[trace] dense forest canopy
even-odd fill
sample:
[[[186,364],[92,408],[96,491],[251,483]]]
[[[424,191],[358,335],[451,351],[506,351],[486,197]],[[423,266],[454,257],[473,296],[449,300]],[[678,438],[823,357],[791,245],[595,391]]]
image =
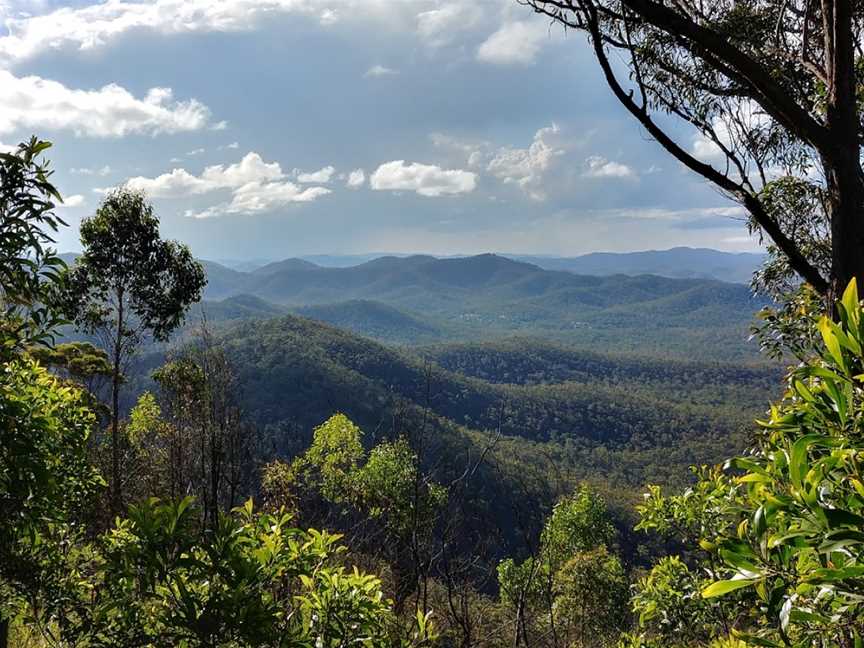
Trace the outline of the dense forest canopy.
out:
[[[672,156],[746,209],[749,232],[765,238],[768,253],[749,287],[695,274],[577,273],[573,264],[498,256],[384,256],[337,268],[292,258],[240,271],[196,259],[187,245],[163,238],[155,207],[135,183],[100,192],[100,206],[80,223],[82,254],[61,258],[54,248],[61,202],[46,155],[51,145],[34,137],[0,156],[0,648],[66,646],[334,648],[348,646],[420,648],[855,648],[864,645],[864,485],[861,433],[864,398],[864,311],[858,288],[864,278],[864,174],[861,169],[860,6],[851,0],[694,3],[659,0],[523,0],[532,10],[585,35],[604,79],[627,113]],[[302,202],[330,192],[322,187],[301,189],[258,158],[283,191]],[[197,215],[233,210],[258,183],[230,184],[232,202]],[[313,175],[294,170],[296,183],[330,182],[333,166]],[[682,123],[701,138],[702,148],[681,143]],[[206,182],[229,169],[216,166],[187,182]],[[426,198],[460,190],[423,187]],[[600,269],[607,258],[581,261]]]

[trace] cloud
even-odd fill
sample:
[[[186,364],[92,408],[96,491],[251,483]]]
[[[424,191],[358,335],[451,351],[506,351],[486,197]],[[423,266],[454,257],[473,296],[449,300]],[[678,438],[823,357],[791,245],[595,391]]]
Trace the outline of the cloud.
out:
[[[298,0],[159,0],[148,2],[126,2],[122,0],[109,0],[105,2],[81,7],[63,7],[46,14],[7,19],[6,24],[9,33],[0,39],[0,56],[13,61],[33,57],[48,48],[55,49],[72,48],[87,50],[98,48],[133,30],[147,29],[166,34],[245,31],[254,28],[263,17],[277,13],[299,12],[308,13],[315,11],[314,2],[302,2]]]
[[[70,169],[70,173],[74,175],[91,176],[99,176],[103,177],[109,175],[112,170],[110,166],[106,165],[100,168],[89,168],[83,167]]]
[[[199,211],[189,210],[186,215],[195,218],[205,218],[228,214],[254,213],[270,210],[293,203],[309,202],[330,193],[330,189],[323,187],[301,187],[285,179],[285,174],[278,162],[266,163],[257,152],[249,152],[239,162],[229,165],[214,165],[206,167],[199,175],[195,175],[180,167],[154,178],[140,177],[131,178],[125,183],[128,187],[143,191],[153,198],[182,198],[193,197],[227,190],[231,192],[231,200]]]
[[[476,186],[476,174],[471,172],[457,169],[443,169],[437,166],[418,163],[406,164],[405,160],[394,160],[380,165],[370,177],[370,186],[375,190],[413,191],[421,195],[429,197],[466,193],[474,190]]]
[[[366,178],[364,170],[361,168],[359,168],[354,170],[349,173],[346,182],[346,186],[350,188],[355,189],[360,187],[364,185]]]
[[[204,148],[198,148],[187,152],[186,155],[188,157],[196,156],[205,153],[206,149]]]
[[[632,168],[624,164],[608,160],[600,156],[590,156],[585,160],[586,169],[583,175],[589,178],[634,178],[636,175]]]
[[[57,205],[58,208],[69,208],[78,207],[84,204],[85,200],[84,196],[79,194],[75,194],[64,197],[63,203]]]
[[[421,12],[416,17],[418,35],[429,46],[434,48],[446,46],[451,43],[459,32],[475,28],[481,21],[484,16],[483,12],[474,2],[449,2],[430,10]]]
[[[565,153],[560,128],[554,123],[538,130],[528,148],[503,147],[494,152],[486,167],[487,172],[507,184],[515,184],[530,197],[536,200],[545,199],[545,191],[543,185],[544,175],[552,166],[555,160]],[[484,157],[479,149],[469,157],[469,162],[479,163]]]
[[[39,15],[22,15],[5,19],[8,35],[0,37],[0,58],[10,62],[22,61],[43,53],[47,49],[75,49],[84,51],[97,49],[113,42],[130,32],[144,30],[166,35],[215,32],[237,32],[255,30],[274,16],[295,14],[316,18],[325,28],[347,19],[374,20],[389,28],[403,32],[413,26],[428,45],[438,45],[442,39],[449,40],[453,32],[481,19],[484,14],[466,1],[417,0],[398,4],[388,0],[155,0],[144,2],[108,0],[104,2],[75,7],[64,7]]]
[[[214,206],[198,212],[191,210],[186,212],[186,216],[199,219],[208,218],[229,214],[247,214],[268,211],[295,203],[310,202],[320,197],[332,193],[330,189],[323,187],[299,187],[290,181],[266,183],[252,182],[237,189],[231,201]]]
[[[534,63],[544,41],[548,35],[548,27],[543,21],[519,21],[505,23],[477,48],[477,59],[483,62],[504,65],[529,65]]]
[[[300,183],[328,183],[335,171],[334,166],[327,166],[317,171],[311,172],[300,172],[299,170],[295,170],[296,178]]]
[[[227,149],[231,150],[238,149],[239,149],[239,142],[236,142],[236,141],[223,146],[219,146],[220,150]]]
[[[151,88],[141,100],[117,84],[110,84],[96,90],[82,90],[70,89],[61,83],[35,76],[17,77],[5,70],[0,70],[0,87],[4,88],[0,103],[0,134],[23,130],[71,130],[78,136],[105,137],[119,137],[129,134],[157,134],[199,130],[208,124],[210,113],[208,108],[196,100],[174,102],[171,88]]]
[[[369,68],[364,75],[364,77],[371,78],[389,76],[398,75],[398,70],[392,69],[379,64],[380,65],[375,65]]]
[[[249,152],[239,162],[229,165],[214,165],[206,167],[200,175],[196,176],[181,168],[176,168],[169,172],[152,178],[138,176],[129,179],[126,183],[130,188],[143,191],[149,196],[155,198],[176,198],[203,194],[223,189],[237,189],[248,183],[270,182],[282,179],[284,174],[278,162],[266,163],[257,152]]]

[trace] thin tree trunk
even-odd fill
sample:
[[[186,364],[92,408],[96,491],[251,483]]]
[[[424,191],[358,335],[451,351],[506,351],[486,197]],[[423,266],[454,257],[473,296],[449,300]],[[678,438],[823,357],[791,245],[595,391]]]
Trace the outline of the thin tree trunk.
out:
[[[112,467],[111,506],[112,514],[116,515],[120,513],[122,505],[120,474],[119,401],[120,381],[120,371],[122,355],[124,310],[123,305],[123,288],[117,290],[118,306],[117,324],[112,373],[112,416],[111,439]]]
[[[8,619],[4,619],[0,618],[0,648],[8,648],[9,642],[9,637],[10,623]]]

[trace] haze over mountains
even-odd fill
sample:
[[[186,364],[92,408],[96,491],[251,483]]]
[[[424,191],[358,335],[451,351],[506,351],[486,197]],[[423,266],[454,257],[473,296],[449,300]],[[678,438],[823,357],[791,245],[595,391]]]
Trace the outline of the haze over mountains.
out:
[[[534,264],[544,269],[569,271],[577,274],[600,275],[625,274],[629,275],[650,274],[673,278],[708,278],[737,283],[749,283],[753,271],[764,261],[765,255],[760,253],[733,253],[705,248],[677,247],[665,250],[652,250],[622,253],[608,252],[598,252],[572,257],[564,257],[548,255],[505,254],[501,256]],[[349,267],[359,265],[383,256],[405,257],[412,255],[384,254],[320,255],[302,255],[297,258],[324,267]],[[274,266],[273,262],[265,260],[217,260],[217,263],[232,269],[247,272],[266,266]]]
[[[205,262],[209,281],[205,294],[209,318],[219,320],[264,317],[290,312],[321,320],[382,341],[404,343],[426,343],[445,340],[476,340],[492,336],[527,334],[562,340],[583,347],[612,348],[642,352],[679,347],[682,354],[695,353],[701,357],[738,357],[750,353],[744,347],[749,322],[763,302],[754,298],[746,285],[701,278],[680,279],[651,275],[582,275],[569,271],[543,269],[538,265],[491,254],[441,259],[432,256],[382,257],[350,267],[323,267],[301,259],[286,259],[242,273],[213,262]]]

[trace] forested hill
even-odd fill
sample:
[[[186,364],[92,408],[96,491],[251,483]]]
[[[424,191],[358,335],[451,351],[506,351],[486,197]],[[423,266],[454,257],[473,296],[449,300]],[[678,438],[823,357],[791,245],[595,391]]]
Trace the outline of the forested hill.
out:
[[[538,335],[577,347],[707,359],[754,359],[755,348],[745,343],[754,313],[765,303],[753,297],[746,286],[704,279],[672,279],[651,275],[598,277],[546,270],[534,265],[489,254],[464,258],[442,259],[425,256],[380,258],[353,267],[325,268],[297,259],[279,262],[245,274],[208,261],[207,309],[217,320],[267,316],[289,311],[325,321],[382,341],[411,344],[458,340],[472,341],[516,334]]]
[[[305,446],[314,427],[338,410],[347,414],[370,433],[390,429],[397,413],[408,414],[413,426],[427,410],[436,428],[449,430],[450,438],[470,438],[469,430],[498,430],[520,447],[520,455],[545,464],[544,454],[560,454],[562,463],[583,476],[605,477],[637,489],[649,481],[678,482],[686,480],[688,465],[718,460],[740,445],[740,433],[765,407],[778,385],[779,372],[771,366],[624,358],[561,349],[557,362],[545,362],[554,346],[530,340],[424,348],[418,353],[390,347],[316,321],[289,315],[220,324],[218,337],[235,367],[245,412],[268,431],[276,452],[291,454]],[[159,354],[144,358],[130,391],[145,389],[144,376],[162,361]]]

